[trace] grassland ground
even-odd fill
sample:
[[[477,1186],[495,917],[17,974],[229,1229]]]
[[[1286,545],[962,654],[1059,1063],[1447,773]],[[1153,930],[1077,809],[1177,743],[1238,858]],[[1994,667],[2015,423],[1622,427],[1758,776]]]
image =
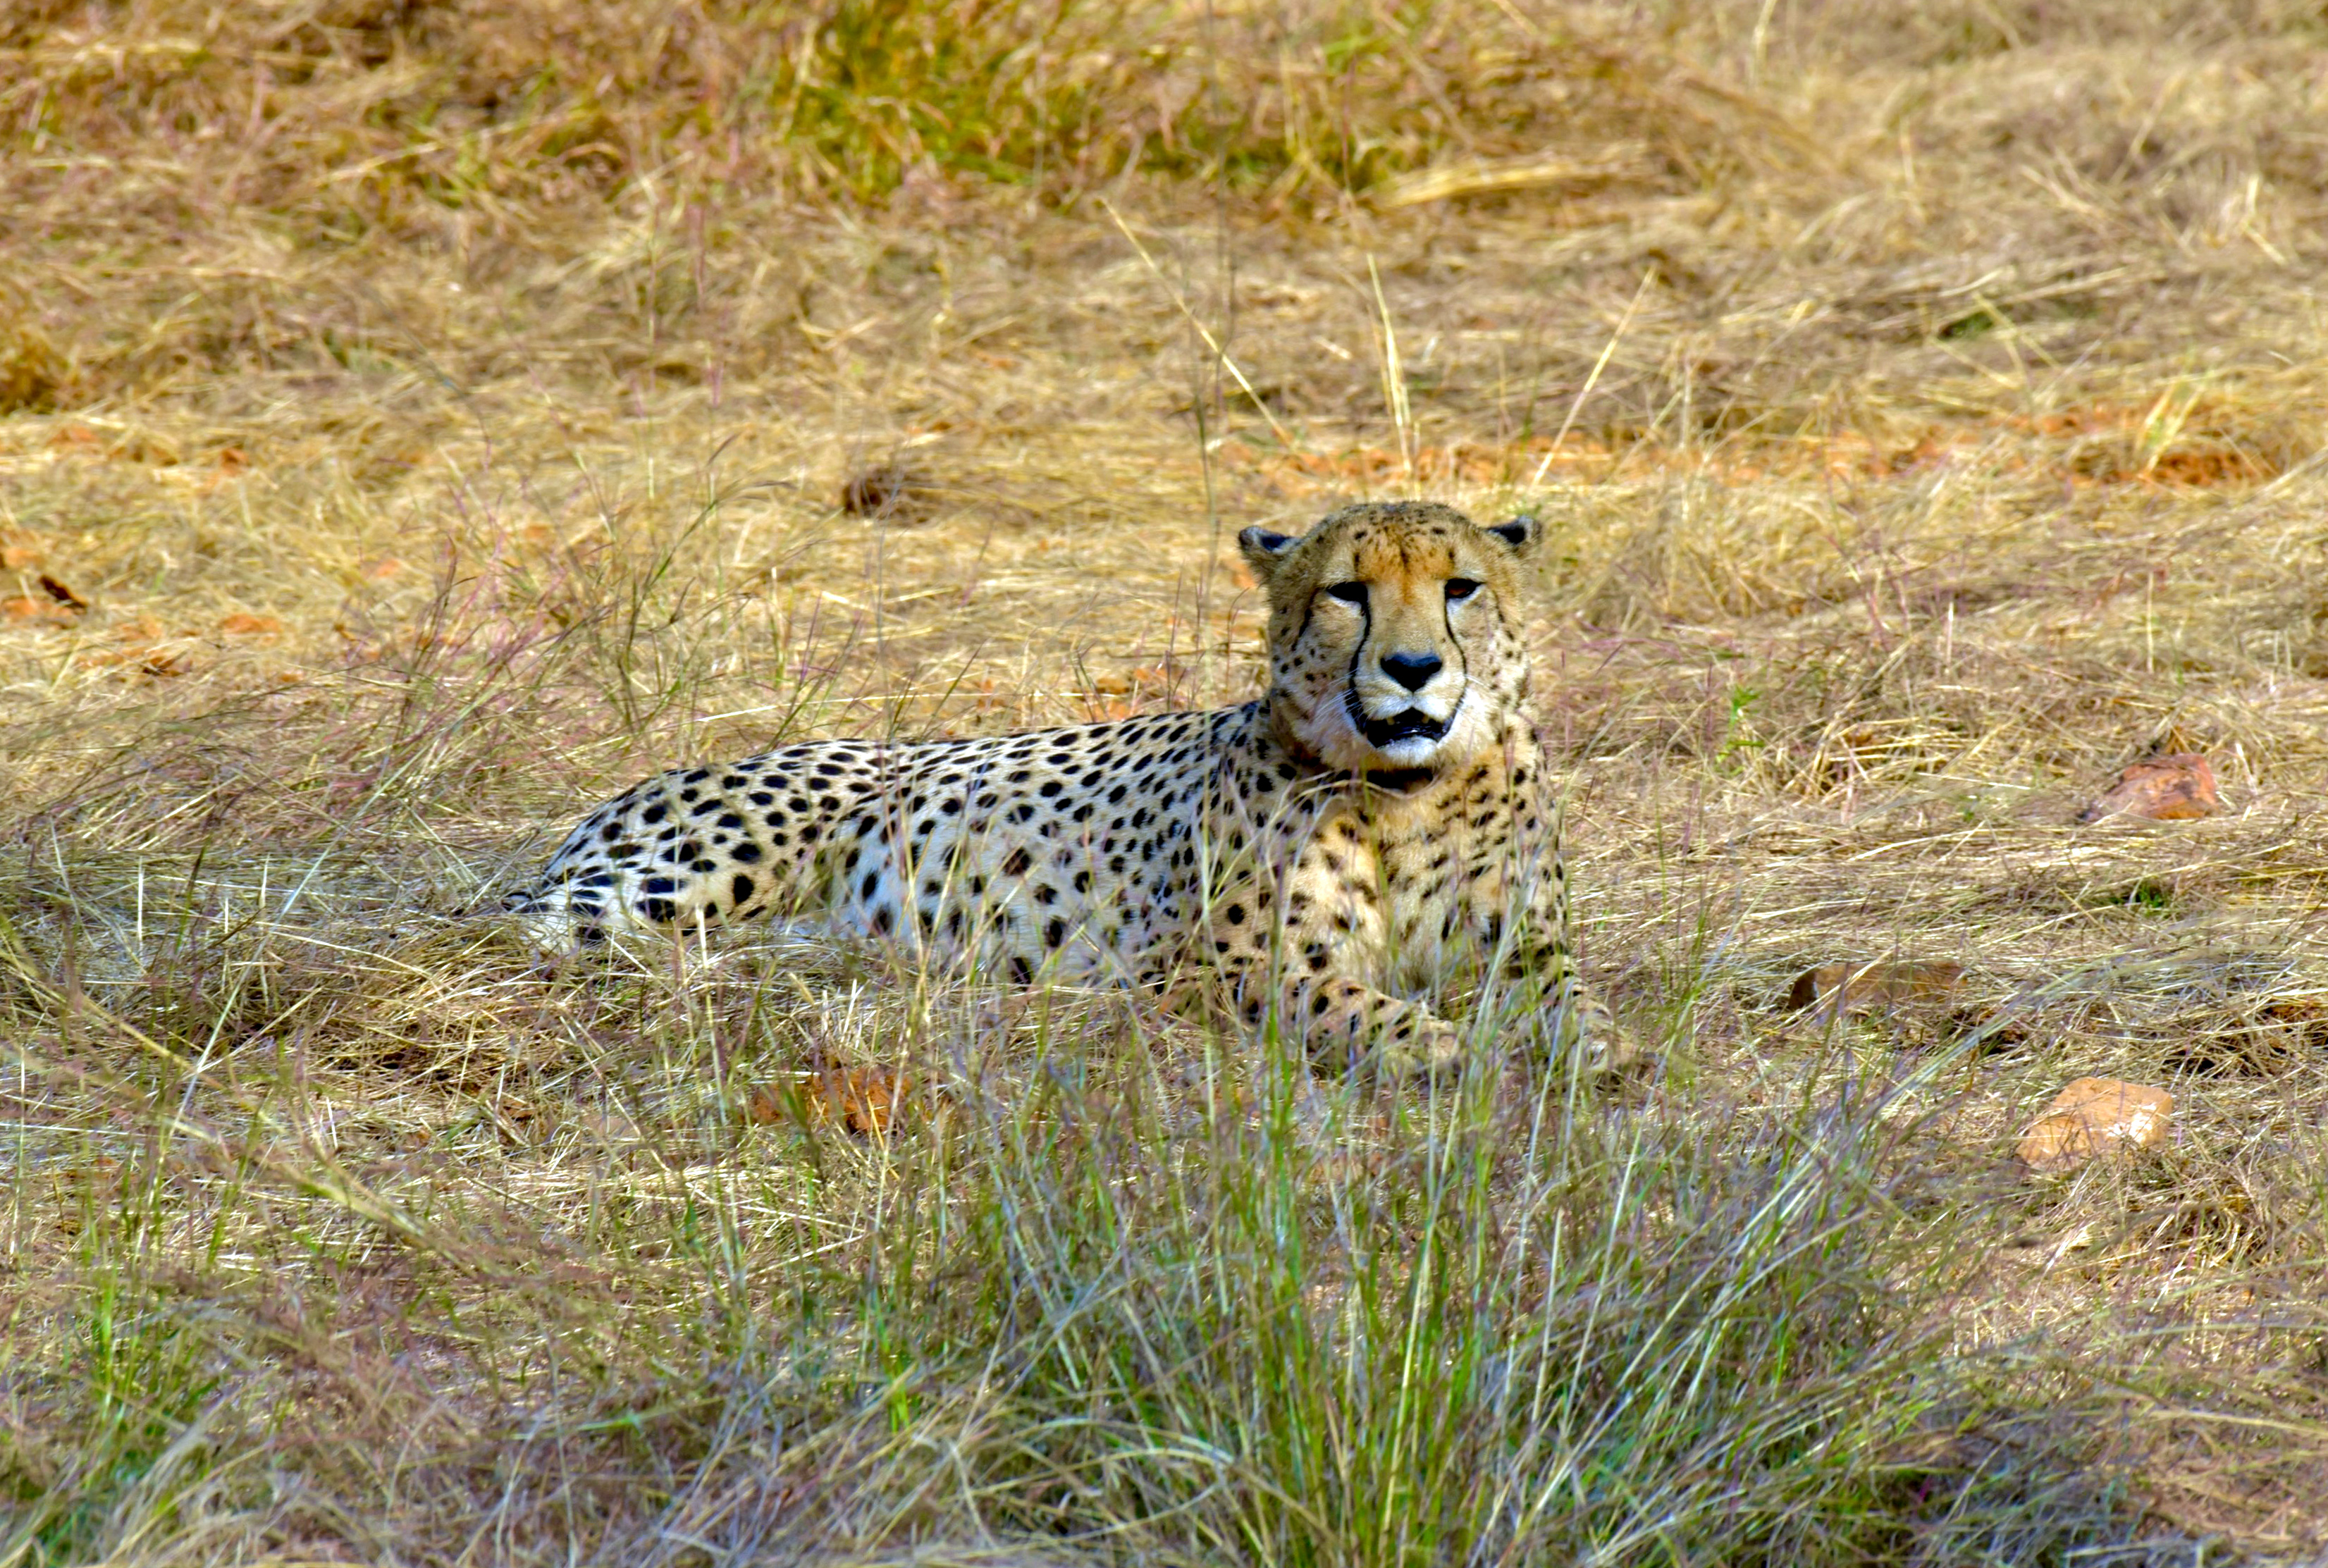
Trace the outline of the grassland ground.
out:
[[[2328,331],[2315,294],[2328,202],[2328,26],[2298,5],[1952,4],[796,6],[124,2],[0,16],[0,1563],[2159,1563],[2316,1561],[2328,1545],[2328,987],[2319,827],[2328,798]],[[933,984],[851,953],[769,935],[547,966],[476,909],[539,862],[582,809],[652,769],[811,735],[971,735],[1243,699],[1255,689],[1260,610],[1226,544],[1239,525],[1299,526],[1344,498],[1413,494],[1547,523],[1535,649],[1569,808],[1585,961],[1657,1062],[1613,1086],[1496,1051],[1511,1021],[1489,995],[1468,1015],[1486,1066],[1459,1084],[1385,1095],[1131,997]],[[2178,1103],[2165,1149],[2038,1178],[2013,1160],[2014,1136],[2055,1088],[2085,1073],[2164,1085]],[[1965,966],[1944,1003],[1823,1020],[1779,1006],[1804,968],[1894,953]],[[2211,757],[2226,809],[2189,823],[2076,820],[2122,765],[2163,750]],[[867,1132],[807,1085],[833,1066],[903,1074],[895,1116]]]

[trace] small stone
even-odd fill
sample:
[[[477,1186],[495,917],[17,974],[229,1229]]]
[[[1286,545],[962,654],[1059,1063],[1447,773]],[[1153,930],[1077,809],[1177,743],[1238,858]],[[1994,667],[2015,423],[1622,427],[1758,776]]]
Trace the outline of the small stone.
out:
[[[1840,1007],[1846,1015],[1863,1017],[1914,1004],[1946,1001],[1959,989],[1965,973],[1964,965],[1948,961],[1882,960],[1828,963],[1806,971],[1794,981],[1786,1003],[1788,1010]]]
[[[2092,822],[2114,814],[2155,821],[2201,820],[2220,811],[2222,804],[2211,763],[2202,753],[2180,753],[2140,761],[2124,769],[2117,783],[2079,813],[2079,822]]]
[[[2173,1105],[2173,1097],[2162,1089],[2120,1081],[2089,1077],[2076,1080],[2063,1089],[2023,1135],[2015,1152],[2032,1171],[2050,1173],[2074,1169],[2098,1155],[2121,1150],[2146,1150],[2165,1142]]]

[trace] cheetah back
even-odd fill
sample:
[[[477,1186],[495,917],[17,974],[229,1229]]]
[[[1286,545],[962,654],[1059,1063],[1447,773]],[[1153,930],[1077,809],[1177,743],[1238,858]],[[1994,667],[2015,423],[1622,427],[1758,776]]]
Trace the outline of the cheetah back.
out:
[[[812,742],[779,748],[723,767],[675,770],[649,780],[587,817],[555,854],[534,886],[510,902],[548,942],[600,941],[610,929],[671,930],[764,918],[813,919],[830,935],[973,953],[1024,980],[1036,972],[1154,984],[1176,963],[1201,899],[1200,826],[1223,751],[1253,728],[1254,706],[987,738],[890,746],[859,741]]]

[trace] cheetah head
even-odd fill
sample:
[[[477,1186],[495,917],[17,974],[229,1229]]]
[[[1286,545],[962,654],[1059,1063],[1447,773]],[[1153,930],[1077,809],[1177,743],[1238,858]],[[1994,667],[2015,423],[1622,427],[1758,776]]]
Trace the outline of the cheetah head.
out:
[[[1517,622],[1522,560],[1534,550],[1541,530],[1533,517],[1484,529],[1445,504],[1411,502],[1356,504],[1336,511],[1298,539],[1252,527],[1238,536],[1242,554],[1267,589],[1272,703],[1291,737],[1334,768],[1376,776],[1401,775],[1398,787],[1411,787],[1470,759],[1496,740],[1507,716],[1526,699],[1526,658]]]

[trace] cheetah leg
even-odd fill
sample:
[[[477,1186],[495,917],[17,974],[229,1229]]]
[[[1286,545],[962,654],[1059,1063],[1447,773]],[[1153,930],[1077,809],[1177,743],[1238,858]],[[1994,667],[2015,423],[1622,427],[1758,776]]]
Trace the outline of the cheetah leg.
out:
[[[1558,1012],[1553,1048],[1557,1055],[1575,1051],[1588,1066],[1599,1071],[1616,1072],[1631,1066],[1642,1059],[1642,1049],[1594,991],[1572,978],[1564,996],[1553,1004]]]
[[[1299,1042],[1314,1063],[1372,1071],[1389,1080],[1449,1075],[1460,1070],[1467,1055],[1460,1032],[1423,1005],[1386,994],[1353,981],[1328,978],[1288,988],[1280,1022],[1284,1034]],[[1258,1023],[1266,1011],[1269,975],[1259,968],[1229,978],[1229,991],[1246,1023]]]
[[[1461,1068],[1466,1053],[1461,1035],[1453,1026],[1421,1004],[1380,992],[1353,981],[1324,981],[1291,1000],[1308,1015],[1303,1044],[1315,1061],[1345,1056],[1353,1066],[1370,1065],[1380,1076],[1395,1079],[1452,1075]]]
[[[1618,1072],[1637,1064],[1643,1055],[1638,1046],[1619,1024],[1597,992],[1582,980],[1565,946],[1554,945],[1516,967],[1536,985],[1535,1009],[1550,1019],[1548,1049],[1555,1060],[1572,1056],[1593,1071]]]
[[[1536,1009],[1550,1018],[1548,1047],[1554,1059],[1575,1059],[1592,1071],[1619,1072],[1640,1061],[1643,1053],[1593,989],[1586,984],[1578,972],[1570,915],[1567,869],[1559,850],[1563,812],[1556,803],[1548,812],[1551,823],[1549,875],[1539,877],[1525,895],[1525,919],[1507,973],[1535,986]],[[1485,912],[1491,925],[1495,911]]]

